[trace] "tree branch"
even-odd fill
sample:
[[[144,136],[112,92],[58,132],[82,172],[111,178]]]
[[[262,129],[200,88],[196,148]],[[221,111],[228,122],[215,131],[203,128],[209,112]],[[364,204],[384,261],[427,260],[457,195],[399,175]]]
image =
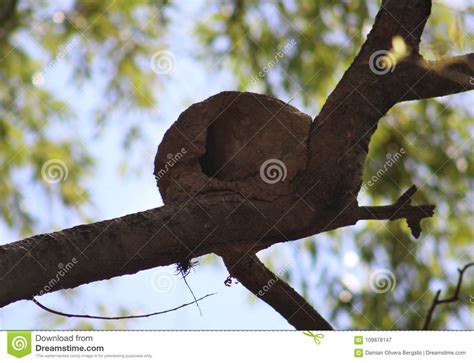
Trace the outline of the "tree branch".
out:
[[[433,205],[425,205],[411,206],[411,198],[417,190],[416,186],[413,185],[399,198],[395,204],[387,206],[380,206],[374,207],[362,206],[358,208],[359,213],[358,218],[361,220],[383,220],[387,219],[392,221],[397,219],[404,218],[406,219],[414,237],[418,238],[422,231],[420,222],[423,218],[432,217],[434,212],[435,206]]]
[[[335,217],[330,210],[323,214],[313,210],[304,199],[281,198],[270,202],[249,200],[231,193],[213,193],[197,196],[185,202],[180,202],[110,220],[75,227],[57,232],[30,237],[23,240],[0,246],[0,307],[19,300],[66,288],[71,288],[87,283],[133,273],[150,268],[178,263],[210,253],[225,255],[236,248],[254,253],[282,241],[294,240],[344,226],[352,225],[366,217],[370,209],[348,209],[348,212]],[[409,218],[413,212],[405,206],[402,213],[389,213],[382,209],[383,213],[375,209],[377,219]],[[61,266],[73,265],[65,274]],[[316,214],[320,216],[317,223],[313,223]]]
[[[289,324],[293,325],[297,330],[333,330],[332,326],[300,295],[290,286],[278,277],[272,272],[259,260],[257,256],[245,252],[241,253],[229,253],[223,256],[224,263],[232,276],[237,278],[248,290],[271,306],[287,320]]]
[[[383,0],[381,7],[377,15],[372,29],[368,35],[367,40],[361,49],[360,56],[368,56],[374,51],[384,49],[389,50],[392,45],[392,39],[396,36],[400,36],[408,46],[413,53],[418,53],[419,45],[424,28],[431,12],[431,0]]]
[[[397,68],[387,63],[381,73],[374,70],[374,56],[381,52],[385,57],[389,57],[395,36],[401,37],[412,54],[416,54],[422,33],[431,10],[431,0],[383,0],[372,29],[368,35],[365,43],[351,65],[327,100],[313,124],[309,141],[310,154],[309,164],[300,181],[300,190],[309,190],[319,180],[323,182],[308,197],[312,204],[341,211],[349,205],[357,205],[356,198],[361,186],[360,182],[370,140],[377,127],[377,123],[400,98],[406,91],[397,86],[399,73]]]
[[[75,287],[90,282],[133,273],[158,266],[165,266],[189,260],[194,257],[225,250],[229,247],[226,241],[232,240],[234,245],[242,248],[258,250],[291,237],[295,239],[302,237],[301,230],[298,235],[297,218],[310,219],[303,215],[304,211],[311,212],[303,203],[292,205],[299,208],[297,214],[289,214],[283,218],[280,212],[291,207],[288,200],[281,199],[272,203],[247,200],[231,193],[214,193],[195,197],[185,202],[172,204],[162,207],[110,220],[79,226],[53,233],[34,236],[23,240],[0,246],[0,307],[21,299],[29,299],[33,296],[62,289]],[[243,225],[247,226],[246,231],[241,230]],[[65,273],[65,266],[70,266]],[[254,222],[250,226],[249,219]],[[286,231],[284,236],[280,231]]]
[[[444,299],[439,299],[440,293],[441,295],[441,290],[438,290],[435,295],[435,296],[426,316],[422,329],[424,330],[428,330],[431,323],[432,318],[434,311],[437,306],[441,304],[457,302],[458,301],[464,273],[469,268],[474,266],[474,262],[472,262],[467,264],[462,268],[458,270],[459,275],[457,284],[454,292],[452,296],[448,298]]]
[[[411,205],[412,197],[416,192],[418,188],[414,185],[404,192],[394,204],[385,206],[363,206],[353,209],[349,208],[341,213],[328,224],[324,230],[327,231],[342,227],[356,224],[360,220],[388,220],[392,221],[398,219],[406,219],[409,226],[414,237],[418,238],[422,232],[421,225],[421,220],[425,218],[433,216],[435,207],[434,205]]]
[[[370,140],[377,127],[378,121],[396,104],[403,101],[440,96],[471,90],[474,86],[472,55],[467,55],[434,62],[426,62],[419,54],[419,45],[422,33],[431,10],[431,0],[384,0],[373,27],[359,53],[334,90],[329,96],[320,113],[313,122],[309,143],[310,153],[308,167],[298,181],[300,192],[312,190],[307,199],[310,204],[328,209],[334,209],[340,212],[350,205],[356,206],[364,162],[368,152]],[[406,53],[397,58],[393,50],[395,38],[401,38],[406,46]],[[382,58],[381,69],[377,69],[377,55]],[[311,188],[319,181],[318,188]]]
[[[435,61],[427,61],[421,58],[415,60],[401,65],[402,70],[400,73],[400,87],[406,90],[400,101],[416,100],[443,96],[468,91],[474,89],[474,53],[463,55]]]

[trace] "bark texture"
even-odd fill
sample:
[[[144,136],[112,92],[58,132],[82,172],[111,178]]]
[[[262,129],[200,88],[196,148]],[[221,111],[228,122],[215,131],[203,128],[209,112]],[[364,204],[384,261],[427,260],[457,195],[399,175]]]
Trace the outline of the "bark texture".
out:
[[[255,255],[245,253],[241,254],[237,253],[228,253],[224,258],[224,262],[231,275],[235,277],[248,289],[256,296],[266,302],[278,312],[293,326],[299,330],[311,330],[318,326],[318,330],[332,330],[332,326],[301,296],[290,286],[264,266]]]

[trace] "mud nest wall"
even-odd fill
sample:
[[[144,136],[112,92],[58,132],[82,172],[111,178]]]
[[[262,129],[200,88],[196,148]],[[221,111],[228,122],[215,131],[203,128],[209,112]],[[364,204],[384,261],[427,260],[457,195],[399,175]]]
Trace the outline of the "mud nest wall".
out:
[[[201,102],[194,104],[184,111],[165,134],[156,154],[154,174],[164,202],[169,203],[190,198],[197,194],[218,191],[229,191],[241,193],[245,197],[270,201],[288,194],[291,183],[298,172],[305,169],[307,161],[307,141],[312,121],[311,117],[301,112],[297,109],[273,97],[249,92],[232,92],[219,93]]]

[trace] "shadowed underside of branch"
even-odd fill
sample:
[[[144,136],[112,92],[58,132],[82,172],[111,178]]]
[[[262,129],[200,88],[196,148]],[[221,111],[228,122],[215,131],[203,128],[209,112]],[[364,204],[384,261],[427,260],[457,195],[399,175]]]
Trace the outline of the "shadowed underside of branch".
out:
[[[276,243],[301,238],[333,229],[355,224],[359,219],[406,219],[415,238],[421,233],[421,219],[433,215],[434,205],[416,206],[411,205],[412,188],[392,206],[374,207],[359,207],[356,198],[360,188],[362,172],[370,141],[379,121],[393,105],[400,102],[447,95],[474,89],[474,58],[472,54],[431,62],[423,59],[418,53],[420,38],[431,10],[431,0],[384,0],[366,42],[312,124],[308,142],[309,150],[307,167],[296,176],[289,194],[269,202],[255,199],[232,192],[215,192],[190,196],[188,200],[110,220],[72,228],[53,233],[35,236],[0,247],[0,306],[43,293],[137,272],[149,268],[184,262],[192,258],[211,253],[221,255],[232,276],[236,277],[250,290],[255,293],[274,275],[255,257],[255,253]],[[281,281],[261,297],[297,328],[315,330],[332,328],[323,318],[287,284]],[[371,66],[372,55],[378,51],[391,52],[393,39],[396,35],[404,40],[409,53],[397,61],[395,69],[382,75],[374,72]],[[57,284],[50,285],[60,266],[77,260]]]

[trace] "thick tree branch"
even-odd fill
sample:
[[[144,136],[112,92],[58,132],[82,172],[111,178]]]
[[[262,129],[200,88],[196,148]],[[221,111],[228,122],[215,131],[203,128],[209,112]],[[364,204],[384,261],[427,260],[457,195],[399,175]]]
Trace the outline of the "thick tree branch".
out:
[[[300,295],[290,286],[285,282],[279,278],[272,272],[260,261],[256,255],[245,253],[229,253],[223,256],[224,263],[232,276],[238,279],[248,290],[271,306],[287,320],[289,324],[293,325],[297,330],[332,330],[331,325]]]
[[[313,223],[316,214],[303,199],[279,199],[271,202],[251,201],[231,193],[214,193],[194,197],[190,200],[110,220],[79,226],[53,233],[34,236],[23,240],[0,246],[0,307],[21,299],[28,299],[41,294],[140,271],[151,268],[179,263],[210,253],[225,255],[236,248],[254,253],[278,242],[293,240],[344,226],[352,225],[367,216],[357,209],[336,216],[328,212],[321,215],[317,222]],[[386,218],[392,219],[409,217],[409,213],[377,213],[377,219]],[[65,265],[70,265],[72,261],[76,261],[68,271],[58,276]]]
[[[431,12],[431,0],[384,0],[373,27],[360,51],[352,64],[327,100],[312,126],[309,144],[310,153],[308,167],[299,179],[297,188],[301,191],[312,190],[307,199],[312,205],[335,209],[341,212],[349,206],[357,206],[356,198],[360,189],[363,166],[368,150],[371,137],[377,128],[378,122],[396,103],[412,99],[428,98],[466,91],[474,87],[472,55],[467,55],[434,62],[426,62],[418,53],[422,31]],[[406,47],[406,54],[396,55],[393,50],[395,38],[402,39]],[[318,183],[318,188],[312,188]]]
[[[435,309],[438,305],[443,304],[453,303],[458,301],[459,299],[460,290],[462,285],[463,276],[467,269],[474,266],[474,262],[472,262],[467,264],[462,268],[458,270],[459,275],[457,284],[454,292],[452,296],[448,298],[444,299],[439,299],[440,293],[441,295],[441,290],[438,290],[435,295],[435,296],[426,316],[422,329],[424,330],[428,330],[431,323],[432,317]]]
[[[448,95],[468,91],[474,89],[474,53],[453,57],[436,61],[426,61],[420,58],[400,66],[400,87],[407,89],[400,101],[405,101],[423,99]]]
[[[384,49],[389,50],[392,46],[392,41],[394,37],[398,36],[402,37],[405,42],[413,53],[418,53],[419,45],[424,28],[431,12],[431,0],[383,0],[372,29],[368,35],[367,40],[363,46],[359,55],[365,57],[369,55],[374,51]]]
[[[277,242],[303,236],[297,234],[300,223],[294,219],[308,220],[304,213],[310,211],[302,202],[294,204],[295,212],[283,217],[278,211],[292,207],[287,200],[280,200],[273,203],[250,201],[230,193],[213,193],[215,194],[197,196],[191,200],[114,219],[86,225],[81,225],[54,233],[38,235],[16,242],[0,246],[0,307],[21,299],[29,299],[34,296],[95,281],[136,272],[154,267],[170,265],[213,252],[218,253],[232,245],[256,251]],[[69,266],[68,271],[64,273],[64,266]],[[247,226],[245,231],[241,230],[243,225]],[[284,236],[279,230],[287,232]]]
[[[431,10],[431,0],[384,0],[373,27],[359,53],[350,67],[329,97],[313,124],[309,143],[310,151],[308,168],[300,180],[300,190],[309,190],[318,180],[323,182],[308,197],[312,204],[342,210],[349,205],[357,205],[356,197],[359,191],[363,167],[368,150],[370,140],[377,127],[378,122],[394,104],[398,102],[403,94],[403,90],[396,86],[398,77],[391,64],[381,64],[387,68],[377,72],[377,54],[389,59],[394,37],[401,37],[412,54],[417,54],[421,35]]]

